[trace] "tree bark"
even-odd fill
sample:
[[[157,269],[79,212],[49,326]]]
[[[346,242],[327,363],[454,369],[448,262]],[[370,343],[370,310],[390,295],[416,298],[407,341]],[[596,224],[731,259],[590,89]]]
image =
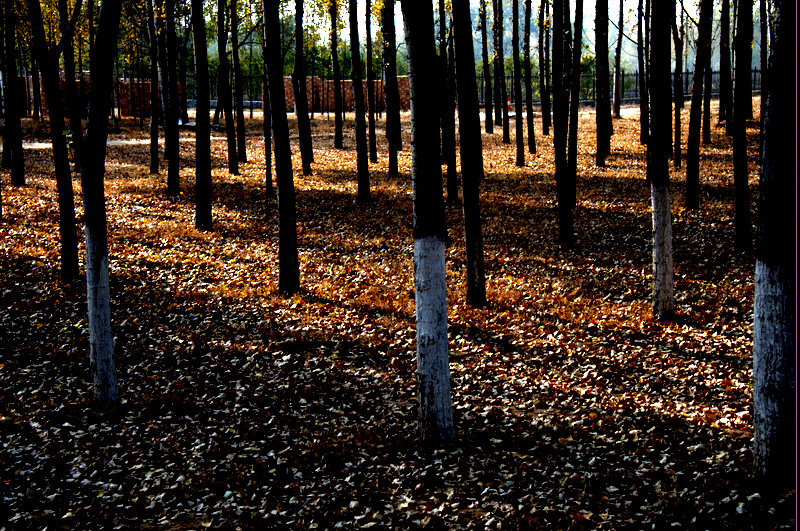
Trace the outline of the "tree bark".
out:
[[[570,76],[569,136],[567,157],[568,163],[568,179],[572,185],[569,194],[570,207],[575,208],[575,186],[577,175],[577,156],[580,86],[580,71],[582,51],[583,17],[583,0],[576,1],[572,51],[572,62]]]
[[[597,139],[596,154],[596,166],[605,167],[605,159],[610,153],[611,118],[609,66],[608,55],[608,0],[597,0],[596,5],[595,31],[596,39],[595,47],[596,67],[596,130]]]
[[[525,104],[527,116],[528,140],[528,151],[532,154],[536,154],[536,148],[534,124],[533,97],[530,44],[531,32],[531,23],[532,11],[531,0],[525,0],[525,15],[524,36],[525,40],[524,45],[524,68],[526,101]]]
[[[218,38],[218,57],[219,61],[218,74],[218,99],[221,103],[222,113],[224,114],[227,143],[228,165],[229,173],[235,175],[239,174],[235,127],[232,111],[231,92],[229,81],[229,67],[227,55],[227,30],[225,22],[225,14],[227,10],[227,0],[218,0],[217,28]]]
[[[503,143],[510,144],[510,125],[509,116],[508,93],[505,70],[504,51],[504,25],[503,0],[496,0],[496,27],[498,28],[497,37],[497,49],[496,53],[499,76],[501,105],[502,109]]]
[[[69,127],[71,131],[73,147],[72,151],[75,168],[79,171],[81,162],[81,146],[83,135],[81,99],[78,93],[75,78],[75,64],[72,34],[63,45],[63,59],[67,106],[67,115],[69,119]],[[60,30],[62,37],[68,32],[69,10],[66,0],[58,0]]]
[[[704,89],[703,102],[703,113],[702,136],[702,141],[704,145],[709,145],[711,142],[711,107],[712,85],[712,74],[709,54],[709,62],[704,70],[704,74],[703,85]]]
[[[417,348],[417,392],[419,411],[419,431],[422,442],[427,445],[441,445],[454,438],[447,340],[445,249],[444,242],[446,235],[441,173],[439,163],[439,137],[436,119],[435,100],[428,95],[429,83],[437,78],[433,26],[432,4],[402,0],[401,4],[404,16],[409,60],[412,118],[412,181],[414,212],[414,247]]]
[[[480,0],[479,14],[480,18],[481,30],[482,62],[483,68],[484,90],[483,94],[485,121],[485,130],[487,134],[493,134],[493,107],[492,74],[489,67],[488,42],[488,23],[486,9],[486,0]]]
[[[350,36],[352,71],[352,78],[354,101],[356,148],[358,195],[359,202],[368,202],[371,198],[369,176],[367,137],[365,117],[364,95],[361,69],[360,43],[358,34],[357,5],[356,0],[349,0]]]
[[[466,302],[476,308],[486,304],[485,272],[484,267],[479,185],[484,176],[481,136],[481,129],[478,102],[469,0],[454,0],[452,4],[458,100],[460,151],[466,257],[466,275],[467,279]]]
[[[624,0],[620,0],[619,10],[618,31],[618,35],[615,54],[614,83],[613,117],[618,119],[621,118],[621,102],[624,95],[623,77],[621,67],[622,40],[624,35]]]
[[[168,68],[166,73],[168,96],[165,148],[168,164],[167,190],[169,195],[175,197],[180,194],[180,180],[179,171],[180,163],[178,117],[177,70],[177,46],[175,28],[175,0],[165,0],[166,14],[166,47]]]
[[[339,65],[338,46],[338,0],[331,0],[329,11],[331,19],[331,33],[330,40],[334,89],[334,147],[338,149],[343,149],[343,105],[341,87],[341,77]]]
[[[396,35],[394,19],[394,0],[384,0],[382,19],[384,42],[386,116],[386,134],[388,143],[389,159],[389,166],[388,171],[389,177],[397,177],[399,174],[397,154],[402,148],[402,142],[400,116],[399,93],[397,81],[396,54]]]
[[[640,116],[640,144],[647,144],[649,133],[648,129],[649,123],[649,102],[647,78],[647,54],[646,52],[647,46],[646,42],[647,36],[643,31],[643,27],[646,19],[643,6],[644,0],[639,0],[638,9],[637,42],[637,53],[639,70],[638,75]]]
[[[300,291],[299,265],[297,241],[297,218],[295,192],[294,188],[288,123],[283,78],[283,62],[280,51],[280,29],[279,18],[280,0],[262,0],[266,48],[269,96],[271,107],[272,129],[275,147],[275,170],[277,181],[278,215],[279,221],[279,280],[278,285],[279,291],[287,295]]]
[[[446,175],[447,203],[454,204],[458,202],[458,178],[456,164],[454,105],[455,86],[450,71],[451,63],[448,58],[447,15],[444,0],[439,0],[439,66],[441,75],[439,76],[440,92],[440,117],[442,148],[442,162],[447,166]]]
[[[574,239],[572,201],[570,197],[570,191],[574,188],[568,171],[567,156],[567,141],[569,122],[569,86],[567,82],[570,68],[569,22],[568,7],[564,5],[566,0],[553,0],[553,10],[552,14],[553,26],[553,44],[552,48],[553,60],[552,80],[553,84],[553,114],[555,174],[557,189],[559,232],[559,241],[566,245],[570,245]]]
[[[512,0],[512,68],[515,111],[515,127],[516,159],[516,166],[521,167],[525,167],[525,144],[524,133],[523,104],[521,84],[521,72],[519,56],[519,0]]]
[[[549,39],[551,24],[549,18],[546,18],[546,12],[549,4],[549,0],[541,0],[539,9],[538,28],[539,86],[542,117],[542,128],[544,136],[548,136],[551,123],[549,80],[549,60],[550,56],[549,47]],[[534,129],[529,125],[529,134]]]
[[[116,54],[121,7],[121,0],[105,0],[101,5],[95,44],[91,58],[91,78],[89,92],[90,103],[82,163],[81,181],[84,207],[88,317],[90,348],[90,363],[94,379],[94,399],[105,407],[112,407],[118,403],[118,389],[113,350],[113,337],[111,326],[108,243],[104,188],[104,171],[112,80],[113,65]]]
[[[191,15],[194,47],[195,65],[196,115],[195,139],[196,145],[195,170],[196,174],[195,215],[195,225],[198,230],[212,230],[213,226],[212,205],[212,192],[210,137],[210,97],[208,63],[205,19],[203,9],[203,0],[191,0]]]
[[[159,119],[161,106],[159,92],[158,43],[154,16],[153,1],[147,1],[148,33],[150,44],[150,109],[151,113],[150,120],[150,153],[149,174],[159,174],[159,149],[158,145],[159,135]]]
[[[271,116],[271,106],[269,96],[269,91],[268,76],[265,68],[263,75],[263,91],[262,98],[263,120],[262,126],[263,128],[264,148],[265,160],[265,176],[266,198],[267,200],[276,198],[276,191],[273,185],[272,152],[273,154],[272,141]],[[264,51],[267,46],[263,46],[262,51],[265,66],[266,64],[266,54]]]
[[[49,111],[50,134],[53,148],[53,161],[57,186],[59,210],[59,232],[61,244],[61,278],[64,283],[69,283],[76,279],[79,273],[78,260],[78,247],[74,198],[67,145],[64,133],[64,109],[62,105],[63,95],[59,82],[59,55],[58,45],[52,51],[47,42],[41,8],[39,0],[28,0],[28,14],[30,18],[32,34],[32,52],[41,69]],[[61,36],[61,40],[71,40],[71,34],[66,33]],[[68,23],[59,21],[61,27],[67,27]],[[80,11],[80,1],[75,9]]]
[[[4,0],[4,23],[5,55],[3,63],[4,69],[3,75],[5,100],[4,101],[4,133],[9,137],[3,153],[9,155],[8,165],[11,169],[11,183],[16,186],[22,186],[26,185],[24,158],[24,153],[22,145],[22,134],[19,107],[22,103],[17,85],[18,81],[16,62],[17,52],[15,35],[16,17],[12,0]]]
[[[750,206],[749,175],[747,148],[746,122],[752,115],[752,91],[751,68],[753,31],[752,8],[752,0],[738,0],[738,17],[735,40],[736,54],[736,72],[734,96],[733,125],[733,146],[735,209],[734,221],[736,247],[743,250],[752,249],[752,232]]]
[[[766,484],[780,488],[793,488],[796,480],[796,470],[789,465],[794,462],[797,454],[796,367],[796,271],[796,246],[797,238],[796,211],[797,183],[793,169],[797,167],[796,136],[785,133],[795,129],[796,105],[796,89],[794,83],[771,83],[764,116],[763,155],[758,201],[759,223],[756,250],[753,356],[753,408],[755,476]],[[795,42],[796,4],[785,0],[775,0],[775,31],[767,75],[770,79],[787,65],[798,64]]]
[[[238,31],[239,23],[237,0],[230,0],[230,15],[231,49],[233,81],[233,92],[235,100],[236,143],[237,157],[237,162],[247,162],[246,138],[243,97],[244,87],[244,81],[240,62],[239,47],[240,47]],[[298,0],[295,4],[302,4],[302,0]]]
[[[675,167],[679,168],[682,162],[681,143],[682,136],[681,127],[681,111],[684,105],[683,82],[683,50],[684,28],[682,23],[679,31],[677,24],[677,15],[673,17],[672,26],[672,33],[675,51],[676,63],[673,80],[674,108],[674,137],[673,158]]]
[[[295,100],[295,109],[297,120],[302,169],[304,176],[312,173],[311,164],[313,160],[313,147],[310,122],[308,112],[308,100],[306,84],[306,71],[304,55],[303,0],[295,0],[296,9],[295,20],[295,54],[292,78]]]
[[[699,205],[699,155],[701,131],[701,119],[704,69],[709,62],[711,35],[713,0],[700,0],[699,28],[696,47],[695,66],[692,87],[692,95],[686,157],[686,209],[697,209]]]
[[[653,282],[652,301],[653,315],[658,319],[667,319],[673,314],[675,305],[673,285],[672,227],[669,188],[669,157],[671,134],[670,69],[671,64],[670,51],[670,24],[674,17],[674,7],[671,2],[661,2],[657,1],[653,3],[650,23],[650,49],[649,68],[652,102],[650,132],[647,145],[647,173],[651,188],[653,247]]]
[[[501,78],[505,73],[500,71],[500,66],[503,62],[503,53],[501,41],[503,30],[502,17],[498,20],[498,10],[502,10],[502,5],[498,8],[498,4],[503,0],[493,0],[493,20],[492,27],[493,47],[494,51],[493,62],[494,92],[494,121],[498,126],[502,128],[504,115],[502,109],[506,104],[502,91]]]
[[[730,46],[730,0],[722,0],[720,27],[720,85],[719,108],[719,122],[726,122],[732,118],[731,97],[731,69]]]
[[[378,163],[376,134],[375,111],[375,94],[373,64],[372,33],[371,22],[372,8],[372,4],[371,0],[367,0],[365,12],[366,52],[366,69],[367,91],[368,119],[368,136],[369,158],[370,162],[374,163]]]

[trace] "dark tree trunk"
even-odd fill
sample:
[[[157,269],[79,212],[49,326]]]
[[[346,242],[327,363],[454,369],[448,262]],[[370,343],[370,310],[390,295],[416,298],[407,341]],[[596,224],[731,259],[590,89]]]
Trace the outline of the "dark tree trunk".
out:
[[[643,31],[643,27],[646,19],[643,5],[644,0],[639,0],[638,9],[637,42],[637,52],[639,72],[638,73],[639,96],[640,116],[640,144],[646,144],[648,139],[649,115],[649,104],[646,63],[647,57],[646,52],[647,46],[646,42],[647,36]]]
[[[235,100],[236,144],[238,162],[247,162],[246,139],[243,98],[244,88],[244,81],[240,61],[239,49],[240,47],[238,31],[239,21],[237,4],[237,0],[230,0],[230,24],[232,57],[233,91]],[[295,3],[300,5],[302,11],[302,0]],[[302,28],[302,16],[299,24]]]
[[[454,113],[454,95],[455,89],[454,80],[451,76],[451,65],[448,59],[447,16],[444,0],[439,0],[439,70],[441,74],[439,78],[440,86],[440,120],[442,136],[442,162],[447,165],[446,176],[447,200],[450,204],[458,203],[458,178],[456,166],[455,128]]]
[[[705,146],[711,143],[711,110],[712,76],[710,61],[710,53],[709,56],[709,64],[707,64],[704,70],[704,74],[703,85],[704,89],[703,106],[702,141]]]
[[[523,104],[521,84],[521,72],[519,54],[519,11],[518,0],[512,0],[512,7],[512,68],[515,111],[515,121],[516,165],[519,167],[525,167],[525,144],[524,133]]]
[[[568,7],[564,5],[566,0],[553,0],[552,5],[553,35],[552,58],[553,71],[552,75],[553,91],[553,114],[555,173],[557,188],[559,232],[559,240],[563,243],[569,245],[574,240],[572,202],[570,198],[570,192],[574,187],[574,179],[569,174],[567,166],[567,141],[569,121],[569,87],[567,80],[570,68],[569,22]]]
[[[31,71],[33,99],[33,120],[37,122],[43,119],[41,89],[40,68],[38,62],[35,58],[31,58]]]
[[[436,100],[429,96],[430,84],[437,79],[432,7],[430,3],[402,0],[409,60],[412,122],[412,182],[414,213],[414,247],[417,348],[417,389],[420,437],[424,445],[440,445],[454,438],[447,341],[446,283],[444,242],[446,235],[441,173],[439,162],[439,136],[437,124]]]
[[[483,178],[483,163],[479,109],[478,102],[469,0],[454,0],[452,4],[455,53],[458,97],[459,131],[461,158],[461,170],[466,256],[466,275],[467,279],[466,298],[467,303],[473,306],[483,306],[486,302],[486,292],[482,236],[479,186]]]
[[[570,209],[575,207],[575,187],[577,176],[577,156],[580,86],[580,69],[582,52],[583,18],[583,1],[576,1],[572,51],[572,62],[570,76],[569,134],[567,160],[568,167],[567,171],[571,185],[569,192]]]
[[[621,67],[621,59],[624,22],[624,0],[620,0],[618,26],[618,35],[615,54],[614,83],[614,93],[613,114],[614,118],[621,118],[621,102],[624,95],[623,78]]]
[[[4,88],[4,132],[8,137],[8,142],[5,146],[4,153],[9,155],[8,163],[11,170],[11,183],[16,186],[24,186],[26,181],[25,176],[24,154],[22,144],[22,136],[20,116],[20,108],[23,102],[19,94],[16,61],[17,56],[15,35],[16,17],[12,0],[4,0],[4,32],[5,56],[3,62],[4,70],[3,74]]]
[[[669,156],[671,140],[670,68],[671,64],[670,51],[670,26],[674,16],[674,6],[672,2],[662,1],[653,2],[649,28],[651,33],[650,38],[649,71],[652,102],[650,133],[647,145],[647,174],[651,187],[653,246],[653,280],[652,305],[654,317],[664,320],[670,317],[674,311],[673,270],[671,212],[669,192]]]
[[[692,87],[692,95],[686,157],[686,209],[695,209],[699,207],[699,156],[701,133],[702,105],[704,68],[709,63],[711,35],[713,0],[700,0],[699,28],[696,47],[695,66]]]
[[[371,18],[372,4],[371,0],[367,0],[365,17],[366,23],[365,27],[366,35],[366,69],[367,91],[368,115],[368,136],[369,158],[370,162],[374,163],[378,163],[375,117],[375,94],[373,66],[373,57],[371,23]]]
[[[167,61],[168,65],[167,70],[168,103],[167,111],[165,149],[168,162],[167,193],[174,197],[180,194],[180,178],[179,171],[180,163],[178,117],[177,70],[177,46],[175,28],[175,0],[165,0],[166,14],[166,28],[167,32],[166,41]]]
[[[111,328],[111,316],[107,227],[104,191],[104,171],[109,114],[114,59],[116,55],[121,6],[121,1],[103,1],[101,8],[95,44],[91,58],[91,78],[89,92],[89,110],[82,162],[81,180],[84,210],[86,261],[86,276],[91,369],[94,376],[94,399],[106,408],[118,404],[118,390],[113,350],[113,336]]]
[[[397,154],[402,148],[399,96],[397,80],[396,55],[396,35],[394,19],[394,0],[384,0],[382,22],[383,26],[385,71],[386,125],[386,134],[388,143],[389,159],[389,168],[388,172],[390,177],[397,177],[399,174]]]
[[[528,140],[528,151],[532,154],[536,154],[536,148],[534,124],[533,93],[530,46],[532,9],[531,0],[525,0],[525,15],[524,36],[525,40],[524,45],[524,68],[526,101],[525,104],[527,116]]]
[[[269,97],[269,89],[267,72],[265,68],[263,79],[263,92],[262,96],[263,122],[264,151],[265,157],[265,178],[266,196],[267,200],[276,198],[276,191],[273,185],[272,152],[273,154],[272,141],[271,114],[271,105]],[[263,54],[264,47],[262,47],[262,51],[264,62],[266,65],[266,54]]]
[[[229,173],[235,175],[239,174],[237,149],[236,148],[235,124],[232,112],[231,93],[229,78],[229,67],[227,55],[227,29],[225,23],[225,14],[227,10],[227,0],[218,0],[217,26],[218,40],[218,56],[219,60],[218,75],[218,99],[221,104],[221,108],[224,115],[227,141],[228,167]]]
[[[509,116],[508,93],[505,70],[504,49],[504,26],[505,20],[503,10],[503,0],[496,0],[496,11],[495,16],[497,32],[496,35],[497,43],[496,58],[497,64],[496,68],[499,76],[501,108],[502,112],[503,143],[510,144],[510,125]]]
[[[71,131],[73,147],[72,151],[75,168],[79,171],[81,163],[81,147],[83,135],[81,99],[78,93],[75,78],[75,65],[74,52],[71,35],[64,43],[63,52],[63,59],[67,106],[66,112],[69,119],[69,127]],[[58,1],[60,31],[63,37],[68,30],[69,16],[69,9],[66,0]]]
[[[191,0],[191,15],[194,45],[195,68],[196,116],[195,138],[196,142],[196,191],[195,204],[196,208],[195,223],[196,228],[202,230],[213,230],[210,134],[210,94],[205,20],[203,9],[203,0]]]
[[[343,106],[341,86],[341,77],[339,65],[338,46],[338,0],[331,0],[330,8],[331,26],[331,49],[332,65],[334,88],[334,120],[335,124],[334,143],[334,147],[338,149],[343,149]]]
[[[730,0],[722,0],[720,27],[720,84],[719,107],[719,122],[727,122],[732,118],[731,75],[730,40]]]
[[[367,138],[365,116],[364,95],[362,79],[362,69],[360,51],[360,45],[357,22],[357,0],[349,0],[350,38],[352,70],[352,78],[354,101],[356,148],[358,191],[358,201],[367,203],[370,199],[370,191]]]
[[[483,96],[485,120],[485,131],[489,134],[493,134],[493,111],[494,113],[492,86],[492,76],[489,65],[488,42],[488,19],[486,11],[486,0],[480,0],[479,12],[481,28],[481,37],[482,57],[484,88]]]
[[[41,69],[49,111],[49,121],[53,152],[53,159],[58,193],[59,215],[59,232],[61,244],[61,277],[63,282],[70,283],[78,277],[78,247],[74,199],[66,137],[64,133],[64,108],[62,104],[63,95],[59,82],[59,72],[58,49],[52,51],[48,46],[40,3],[36,0],[28,0],[27,4],[32,30],[32,52]],[[71,34],[62,35],[63,40],[71,40]],[[60,26],[64,27],[69,24],[65,22]],[[75,9],[80,10],[80,2]]]
[[[493,23],[492,27],[494,56],[493,61],[494,93],[494,121],[498,126],[502,127],[503,121],[503,115],[502,108],[506,103],[503,98],[501,83],[501,77],[505,74],[501,72],[499,65],[504,61],[501,58],[503,54],[502,47],[499,41],[502,37],[503,28],[502,21],[498,24],[498,5],[503,0],[493,0]]]
[[[275,147],[275,170],[277,182],[279,229],[279,292],[289,295],[300,291],[299,266],[297,240],[297,215],[290,146],[289,132],[283,78],[283,62],[280,51],[280,27],[279,18],[280,0],[262,0],[264,18],[269,95],[271,107],[272,128]]]
[[[768,21],[767,0],[759,0],[760,32],[760,61],[759,61],[761,72],[760,95],[761,93],[760,104],[760,117],[763,133],[763,123],[766,112],[767,93],[769,89],[767,72],[768,68],[768,60],[769,38]]]
[[[311,164],[313,160],[313,148],[310,123],[308,112],[308,100],[306,82],[306,78],[303,19],[303,0],[296,0],[295,29],[295,55],[292,79],[295,98],[295,109],[298,126],[298,133],[303,175],[308,175],[312,173]]]
[[[596,59],[596,127],[597,142],[596,157],[596,164],[601,167],[605,167],[605,159],[610,153],[611,120],[609,64],[608,57],[608,0],[597,0],[596,5],[595,33],[596,37],[595,49]]]
[[[755,476],[767,486],[790,489],[796,486],[796,469],[790,466],[797,458],[796,368],[796,293],[796,244],[797,240],[796,217],[797,182],[793,170],[796,166],[796,136],[786,132],[795,130],[796,104],[796,87],[794,83],[770,83],[764,120],[763,157],[758,203],[759,223],[756,253],[753,354],[753,392],[754,462]],[[797,65],[796,42],[796,3],[784,0],[775,0],[775,32],[767,76],[771,79],[789,65]]]
[[[673,149],[674,165],[677,168],[681,166],[682,158],[681,148],[681,110],[684,106],[683,83],[683,48],[684,28],[682,23],[679,31],[677,24],[677,15],[673,17],[672,26],[672,33],[675,51],[676,63],[673,80],[674,108],[674,145]]]
[[[150,44],[150,108],[151,112],[150,121],[150,155],[149,174],[159,174],[159,149],[158,145],[159,135],[160,99],[159,90],[158,45],[152,0],[147,2],[148,18],[148,32]]]
[[[538,47],[539,69],[539,87],[542,116],[542,123],[543,135],[548,136],[551,123],[549,83],[549,38],[551,25],[550,21],[546,16],[546,11],[550,0],[542,0],[540,4],[538,23]],[[529,121],[529,135],[533,136],[533,127]]]
[[[735,78],[733,120],[734,124],[733,139],[734,180],[735,198],[735,241],[738,249],[748,250],[752,247],[752,234],[750,209],[749,176],[747,148],[746,123],[752,112],[752,101],[751,68],[753,31],[752,8],[752,0],[738,0],[738,18],[734,45],[736,49],[736,74]]]

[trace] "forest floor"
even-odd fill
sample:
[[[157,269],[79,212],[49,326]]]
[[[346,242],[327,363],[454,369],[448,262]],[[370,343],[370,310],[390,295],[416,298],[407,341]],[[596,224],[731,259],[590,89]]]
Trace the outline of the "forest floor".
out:
[[[500,132],[483,136],[486,177],[481,187],[489,306],[476,309],[465,304],[463,220],[459,204],[447,205],[449,336],[456,442],[440,450],[421,449],[416,436],[415,359],[409,128],[406,114],[400,179],[388,179],[383,122],[379,121],[379,163],[370,167],[373,202],[356,203],[354,135],[347,121],[346,151],[332,149],[332,119],[314,118],[315,160],[313,176],[301,176],[298,153],[294,155],[302,293],[288,299],[277,292],[277,218],[275,201],[265,199],[263,142],[258,119],[249,121],[248,158],[239,176],[227,175],[222,137],[214,133],[214,231],[194,230],[194,142],[181,142],[182,194],[176,201],[166,195],[166,172],[149,176],[147,144],[109,145],[106,176],[113,326],[121,405],[110,414],[92,407],[84,283],[59,282],[58,208],[49,149],[26,149],[27,186],[14,188],[2,172],[3,221],[0,227],[0,528],[331,528],[378,527],[604,529],[666,527],[758,529],[795,528],[795,493],[751,481],[751,334],[754,257],[734,249],[732,154],[722,128],[714,128],[711,145],[702,147],[702,209],[685,211],[683,172],[671,170],[677,314],[670,322],[653,321],[649,304],[651,261],[650,198],[636,114],[617,119],[607,168],[594,166],[594,116],[582,116],[575,247],[558,246],[552,142],[536,125],[537,152],[523,169],[514,166],[514,144],[502,145]],[[751,197],[758,185],[758,123],[749,126]],[[147,130],[127,120],[112,138],[147,138]],[[47,137],[27,121],[27,140]],[[72,180],[81,224],[80,178]]]

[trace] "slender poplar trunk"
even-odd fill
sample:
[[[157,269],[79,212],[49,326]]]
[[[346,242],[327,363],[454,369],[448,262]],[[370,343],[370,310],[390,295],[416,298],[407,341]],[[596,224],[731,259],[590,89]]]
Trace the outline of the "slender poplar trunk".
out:
[[[221,103],[221,108],[224,115],[227,141],[228,169],[230,174],[237,175],[239,174],[235,127],[235,123],[232,111],[230,82],[229,81],[229,65],[227,55],[227,41],[228,35],[225,20],[225,15],[228,10],[226,0],[218,0],[218,7],[217,22],[219,71],[218,72],[218,99]]]
[[[180,161],[178,119],[177,68],[177,46],[175,28],[175,0],[165,0],[166,14],[166,47],[168,68],[166,73],[168,98],[165,149],[168,161],[167,191],[169,195],[176,197],[180,192],[180,177],[179,173]]]
[[[726,122],[732,118],[731,73],[730,42],[730,0],[722,0],[720,27],[720,85],[719,108],[719,122]]]
[[[295,0],[296,9],[295,20],[295,54],[292,78],[295,101],[295,110],[298,127],[298,133],[303,175],[308,175],[312,173],[311,164],[313,160],[313,148],[310,122],[308,112],[308,100],[306,82],[306,75],[303,18],[303,0]]]
[[[519,167],[525,167],[525,149],[523,109],[523,105],[521,83],[521,72],[519,56],[519,17],[518,0],[512,0],[512,54],[513,82],[515,113],[515,120],[516,164]]]
[[[158,145],[159,135],[159,130],[158,126],[161,106],[160,101],[159,90],[158,45],[154,15],[153,5],[152,1],[147,1],[148,31],[150,46],[150,146],[149,174],[159,174],[159,149]]]
[[[384,9],[382,18],[384,42],[385,77],[386,119],[386,134],[388,143],[389,159],[389,166],[388,173],[390,177],[397,177],[399,173],[397,153],[402,149],[402,143],[400,118],[399,93],[397,79],[396,56],[396,33],[394,19],[394,0],[384,0]]]
[[[614,83],[614,91],[613,114],[614,118],[621,119],[621,102],[624,95],[623,77],[621,67],[622,42],[624,33],[624,0],[620,0],[619,8],[618,31],[618,35],[615,54]]]
[[[672,33],[675,51],[675,56],[676,60],[673,81],[674,105],[674,141],[673,154],[674,166],[678,169],[681,165],[682,160],[681,145],[681,110],[684,104],[682,64],[683,56],[683,47],[684,29],[682,24],[679,32],[675,18],[674,16],[672,24]]]
[[[369,158],[370,162],[374,163],[378,163],[375,116],[375,94],[373,64],[372,34],[371,21],[372,3],[371,0],[366,0],[365,18],[366,22],[365,28],[366,34],[366,69],[368,118],[368,136]]]
[[[596,5],[595,31],[596,39],[595,53],[596,89],[596,144],[596,164],[600,167],[605,167],[605,159],[610,153],[611,122],[609,64],[608,57],[608,0],[597,0]]]
[[[3,62],[4,70],[3,74],[4,86],[4,134],[8,136],[8,144],[4,150],[4,156],[7,152],[9,156],[9,165],[11,169],[11,183],[16,186],[24,186],[26,182],[25,176],[24,153],[22,145],[22,135],[19,106],[23,103],[19,93],[16,62],[17,52],[15,35],[16,17],[12,0],[4,0],[5,57]]]
[[[334,147],[338,149],[343,149],[343,106],[341,86],[341,77],[339,65],[338,46],[338,0],[331,0],[330,7],[331,28],[330,43],[334,88],[334,121],[335,125],[334,140]]]
[[[203,10],[203,0],[191,0],[191,14],[195,60],[196,124],[195,131],[196,153],[195,161],[196,183],[195,205],[196,209],[195,220],[196,228],[202,230],[212,230],[213,226],[210,136],[210,95],[205,18]]]
[[[700,0],[699,28],[696,47],[695,66],[692,85],[692,94],[686,156],[686,209],[695,209],[699,207],[699,157],[701,133],[703,82],[704,67],[709,63],[707,58],[710,54],[711,30],[713,0]]]
[[[528,137],[528,151],[532,154],[536,154],[536,146],[534,125],[533,92],[531,65],[530,40],[531,34],[531,23],[532,11],[531,0],[526,0],[525,3],[524,47],[524,66],[526,102]]]
[[[235,113],[237,162],[247,162],[246,137],[243,98],[244,88],[244,81],[241,67],[239,51],[240,45],[238,32],[239,22],[237,0],[230,0],[230,29],[233,82],[233,92],[235,100]],[[297,4],[302,4],[302,0],[298,0]],[[300,19],[300,25],[302,28],[302,16]]]
[[[645,16],[643,4],[644,0],[639,0],[638,11],[637,40],[638,38],[637,50],[638,64],[639,70],[638,74],[639,96],[640,118],[640,144],[646,144],[648,140],[649,114],[649,102],[647,81],[646,56],[646,50],[647,46],[646,41],[647,36],[643,32],[643,27],[645,23]]]
[[[80,172],[81,148],[83,135],[81,100],[77,89],[75,77],[75,64],[72,34],[64,44],[63,59],[67,106],[67,112],[72,138],[72,146],[73,160],[76,170]],[[68,30],[69,10],[66,0],[58,1],[60,31],[63,37]]]
[[[497,71],[499,79],[503,134],[503,143],[510,144],[510,125],[509,116],[508,93],[505,70],[504,49],[504,25],[503,0],[496,0],[495,24],[497,29],[496,34],[497,47],[496,52]]]
[[[552,77],[553,87],[553,114],[555,173],[557,188],[559,235],[559,241],[567,245],[571,244],[574,238],[573,223],[572,202],[569,198],[572,187],[567,165],[567,142],[569,122],[569,87],[566,81],[570,68],[569,22],[568,7],[564,5],[566,0],[553,0],[553,10],[552,14],[553,26],[553,73]]]
[[[456,166],[456,160],[454,106],[455,87],[450,70],[451,64],[448,57],[447,18],[444,0],[439,0],[439,62],[440,74],[439,78],[440,94],[440,116],[442,147],[442,162],[447,166],[446,175],[447,203],[454,204],[458,202],[458,178]]]
[[[709,62],[704,70],[703,88],[704,86],[703,105],[702,141],[706,146],[711,143],[711,104],[712,82],[712,74],[710,62],[710,53],[709,56]]]
[[[752,231],[750,207],[749,178],[749,169],[747,151],[746,123],[752,112],[752,84],[750,67],[752,56],[753,24],[752,15],[752,0],[738,0],[738,22],[735,41],[736,53],[736,73],[734,95],[734,110],[733,151],[735,202],[735,240],[737,248],[747,250],[752,248]]]
[[[492,75],[489,64],[488,45],[488,19],[486,11],[486,0],[480,0],[479,12],[481,28],[481,36],[482,58],[484,86],[483,98],[484,102],[485,126],[486,133],[493,134],[493,112]]]
[[[570,76],[569,134],[567,160],[567,169],[570,183],[569,198],[571,208],[575,207],[575,185],[577,177],[577,155],[580,89],[580,68],[582,51],[583,17],[583,0],[577,0],[575,6],[575,15],[572,51],[573,55]]]
[[[354,101],[356,148],[358,192],[358,200],[363,203],[371,200],[368,161],[368,153],[363,84],[357,14],[357,0],[349,0],[350,40],[352,71],[352,78]]]

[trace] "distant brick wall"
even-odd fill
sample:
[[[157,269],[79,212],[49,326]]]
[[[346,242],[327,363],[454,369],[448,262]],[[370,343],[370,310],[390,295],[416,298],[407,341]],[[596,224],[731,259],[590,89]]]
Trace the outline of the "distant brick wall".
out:
[[[306,87],[309,110],[317,112],[334,111],[334,81],[309,76],[306,80]],[[409,80],[408,76],[398,76],[398,86],[400,105],[400,109],[406,111],[410,109],[410,101]],[[351,79],[340,81],[343,100],[343,108],[345,112],[352,112],[354,108],[354,93]],[[373,82],[376,104],[376,112],[385,112],[385,83],[381,80],[374,80]],[[283,81],[286,97],[287,111],[295,111],[295,100],[291,76],[285,76]],[[363,87],[365,109],[367,106],[367,80],[362,81]]]

